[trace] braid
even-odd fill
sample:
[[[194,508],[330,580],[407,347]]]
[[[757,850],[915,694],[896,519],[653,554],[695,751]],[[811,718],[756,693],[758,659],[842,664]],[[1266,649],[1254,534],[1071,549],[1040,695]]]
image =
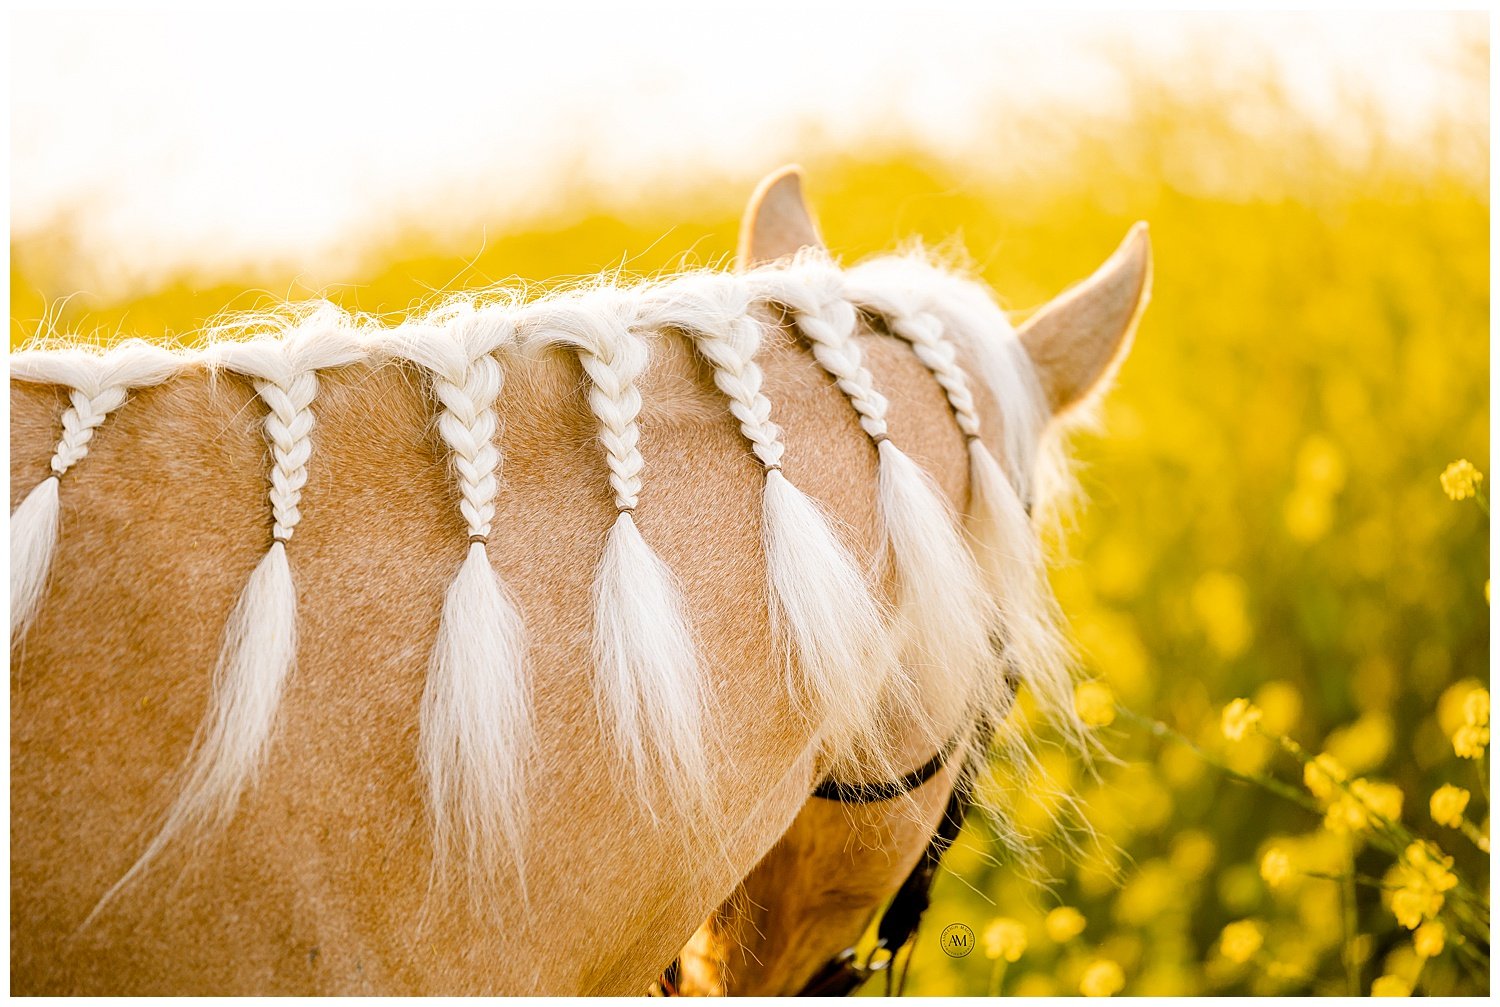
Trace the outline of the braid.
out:
[[[471,540],[486,540],[491,533],[498,487],[499,450],[495,443],[498,421],[495,405],[502,385],[502,372],[498,360],[487,354],[470,362],[461,381],[434,375],[434,392],[442,406],[437,428],[452,453],[460,492],[460,510],[465,520]]]
[[[296,656],[297,623],[296,592],[285,548],[302,516],[298,509],[312,451],[313,403],[318,391],[317,369],[343,366],[360,358],[363,351],[341,311],[326,303],[293,320],[284,333],[238,342],[215,344],[210,350],[209,363],[249,378],[268,411],[263,427],[272,455],[269,495],[273,543],[249,577],[229,617],[213,677],[209,708],[189,756],[185,782],[162,827],[133,866],[94,907],[95,914],[152,861],[177,834],[227,822],[244,790],[253,782],[273,732],[279,702]]]
[[[700,334],[696,340],[697,349],[713,367],[715,385],[728,397],[731,414],[739,421],[740,429],[757,458],[767,471],[779,469],[785,450],[779,427],[770,420],[771,403],[762,391],[763,373],[753,359],[761,340],[761,324],[753,318],[744,316],[731,322],[728,332],[722,335]]]
[[[818,363],[846,396],[877,452],[877,501],[888,551],[896,572],[898,604],[906,630],[900,659],[907,666],[927,665],[949,679],[950,687],[940,692],[940,703],[962,704],[982,685],[993,660],[988,636],[995,619],[993,606],[985,594],[975,560],[961,538],[948,503],[929,476],[891,441],[888,431],[886,398],[876,389],[855,337],[859,314],[848,295],[844,274],[825,258],[803,255],[784,268],[767,270],[756,277],[762,298],[786,306]],[[928,725],[935,741],[959,711],[932,710]]]
[[[465,557],[447,590],[423,696],[420,717],[420,760],[428,785],[428,801],[434,829],[434,872],[442,872],[455,843],[465,847],[472,882],[492,885],[501,855],[507,853],[524,892],[525,767],[534,737],[524,623],[517,604],[491,562],[487,548],[494,528],[501,459],[497,405],[505,377],[496,352],[514,344],[516,331],[507,303],[480,309],[459,301],[425,324],[404,325],[391,339],[386,352],[416,363],[430,373],[432,391],[438,403],[437,430],[451,456],[468,543]]]
[[[312,450],[312,432],[315,422],[311,406],[319,388],[315,371],[307,370],[292,375],[283,381],[258,380],[253,383],[257,393],[269,409],[263,426],[272,454],[270,500],[273,518],[273,540],[288,543],[301,516],[298,506],[307,478],[307,466]]]
[[[625,331],[611,334],[607,328],[600,331],[615,337],[603,339],[593,346],[578,348],[579,361],[590,380],[588,395],[590,407],[599,422],[599,439],[605,450],[605,458],[617,509],[621,512],[633,512],[639,500],[643,460],[638,447],[640,435],[638,421],[642,400],[636,382],[645,362],[646,347],[639,337]]]
[[[947,337],[938,318],[926,311],[907,314],[885,315],[890,331],[910,344],[916,357],[929,370],[944,392],[958,426],[966,439],[973,440],[980,436],[980,419],[965,373],[958,365],[955,345]]]
[[[55,384],[66,388],[70,403],[61,416],[62,435],[49,462],[51,474],[31,490],[11,514],[11,634],[13,643],[24,635],[40,605],[56,548],[60,525],[60,479],[87,455],[95,432],[111,413],[123,406],[130,390],[155,385],[167,379],[182,366],[182,357],[139,340],[129,340],[101,355],[75,348],[53,352],[29,351],[11,355],[10,364],[13,379]]]
[[[873,376],[864,365],[860,349],[854,338],[858,317],[854,306],[841,294],[838,271],[830,265],[825,268],[815,263],[802,263],[796,273],[768,273],[764,276],[767,299],[783,304],[792,311],[798,330],[807,341],[816,361],[833,379],[855,410],[862,429],[877,444],[888,439],[887,411],[889,402],[874,386]],[[813,282],[796,282],[804,276]]]
[[[124,387],[116,385],[107,387],[90,396],[78,388],[69,389],[70,406],[62,415],[63,435],[50,462],[50,468],[59,477],[86,455],[95,430],[104,422],[108,415],[123,404],[127,393]]]
[[[647,297],[647,316],[642,323],[654,329],[675,328],[688,336],[699,354],[712,366],[715,385],[728,398],[729,408],[756,458],[767,471],[779,469],[785,452],[780,429],[770,418],[771,403],[762,390],[764,376],[755,359],[763,340],[763,324],[750,314],[750,290],[737,276],[690,274]]]
[[[696,643],[677,578],[643,538],[633,515],[641,493],[644,461],[639,449],[641,398],[637,383],[648,361],[647,343],[631,329],[643,320],[640,300],[603,287],[524,309],[522,324],[530,341],[543,346],[563,346],[575,352],[588,380],[587,401],[596,420],[617,514],[605,541],[593,583],[596,693],[606,728],[631,763],[644,793],[662,784],[664,800],[692,809],[683,818],[700,822],[712,820],[701,811],[716,801],[705,753],[706,695]]]

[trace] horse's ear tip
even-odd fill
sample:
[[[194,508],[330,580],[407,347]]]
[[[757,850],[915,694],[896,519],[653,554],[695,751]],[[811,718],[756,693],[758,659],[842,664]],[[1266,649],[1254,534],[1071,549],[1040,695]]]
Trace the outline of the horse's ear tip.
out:
[[[757,185],[748,203],[743,217],[739,249],[740,268],[747,268],[792,254],[802,247],[824,248],[823,243],[803,193],[803,168],[795,163],[788,163],[765,175]]]
[[[804,170],[801,165],[795,162],[782,165],[763,176],[756,188],[758,192],[764,193],[778,187],[793,187],[800,188],[805,174]]]

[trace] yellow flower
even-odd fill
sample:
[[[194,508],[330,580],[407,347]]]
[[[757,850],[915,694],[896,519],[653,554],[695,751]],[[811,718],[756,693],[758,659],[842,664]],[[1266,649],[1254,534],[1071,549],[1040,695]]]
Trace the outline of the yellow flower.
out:
[[[1435,920],[1422,924],[1413,935],[1413,945],[1418,955],[1423,958],[1432,958],[1438,956],[1443,951],[1446,941],[1446,929],[1441,922]]]
[[[1408,846],[1400,862],[1387,877],[1386,881],[1394,887],[1391,896],[1391,909],[1400,924],[1408,929],[1416,930],[1427,920],[1433,919],[1441,909],[1445,900],[1444,893],[1457,885],[1457,878],[1451,871],[1453,859],[1443,855],[1426,843],[1419,841]]]
[[[1463,820],[1463,813],[1469,803],[1471,794],[1465,789],[1445,784],[1435,791],[1430,800],[1430,815],[1437,824],[1452,828],[1458,828]]]
[[[1404,802],[1404,794],[1399,787],[1393,784],[1374,782],[1361,779],[1350,784],[1350,789],[1374,812],[1393,822],[1400,819]]]
[[[1001,917],[993,920],[987,925],[983,935],[986,956],[991,959],[1003,958],[1010,963],[1017,962],[1026,949],[1028,944],[1026,928],[1016,919]]]
[[[1220,940],[1220,949],[1225,958],[1237,963],[1247,963],[1262,947],[1264,936],[1259,924],[1251,920],[1242,920],[1227,925],[1222,932]]]
[[[1337,789],[1336,783],[1347,779],[1347,772],[1339,762],[1331,754],[1323,753],[1304,766],[1304,782],[1310,792],[1320,799],[1325,800],[1330,798]]]
[[[1196,879],[1204,876],[1214,864],[1218,851],[1211,835],[1204,831],[1195,829],[1183,829],[1173,841],[1169,860],[1171,867],[1179,872],[1184,879]]]
[[[1365,714],[1352,723],[1331,732],[1325,741],[1325,749],[1351,772],[1358,773],[1371,770],[1381,765],[1387,757],[1394,742],[1395,726],[1391,717],[1383,712],[1373,711]]]
[[[1480,688],[1472,691],[1464,698],[1463,713],[1466,724],[1483,727],[1488,725],[1490,712],[1490,698],[1487,690]]]
[[[1059,906],[1050,911],[1045,920],[1046,933],[1051,940],[1059,944],[1065,943],[1082,933],[1086,926],[1086,919],[1077,909],[1069,906]]]
[[[1441,475],[1440,480],[1443,490],[1450,499],[1456,501],[1473,497],[1484,476],[1474,465],[1465,459],[1460,459],[1449,464]]]
[[[1436,717],[1438,725],[1445,736],[1451,736],[1459,726],[1468,722],[1464,708],[1470,694],[1485,687],[1486,683],[1476,677],[1470,676],[1455,682],[1443,690],[1436,704]]]
[[[1384,975],[1374,980],[1371,989],[1371,997],[1410,997],[1413,989],[1404,979],[1393,975]]]
[[[1260,872],[1262,877],[1270,887],[1276,888],[1286,883],[1294,873],[1291,858],[1285,850],[1279,847],[1272,847],[1263,855],[1260,866]]]
[[[1100,959],[1091,963],[1085,970],[1080,981],[1079,989],[1082,994],[1089,997],[1106,997],[1111,996],[1123,989],[1125,982],[1123,971],[1116,962],[1106,959]]]
[[[1334,518],[1332,497],[1327,490],[1315,486],[1297,485],[1286,498],[1283,505],[1283,519],[1289,533],[1299,542],[1312,543],[1324,536],[1332,525]]]
[[[1253,701],[1264,713],[1261,726],[1266,732],[1275,735],[1286,733],[1296,726],[1302,712],[1303,700],[1296,687],[1288,681],[1275,680],[1264,684],[1254,693]]]
[[[1458,879],[1451,871],[1453,858],[1445,855],[1430,843],[1419,841],[1409,844],[1404,854],[1404,861],[1418,872],[1437,891],[1444,892],[1456,887]]]
[[[1330,804],[1325,815],[1325,827],[1334,832],[1347,833],[1364,831],[1378,822],[1376,814],[1392,822],[1399,820],[1404,800],[1404,793],[1395,785],[1358,779],[1348,784],[1348,793],[1344,793]]]
[[[1413,930],[1419,927],[1426,918],[1435,914],[1441,908],[1443,897],[1418,884],[1400,888],[1391,894],[1391,911],[1402,927]]]
[[[1237,698],[1224,707],[1221,717],[1221,726],[1224,736],[1230,741],[1241,741],[1259,722],[1264,714],[1246,698]]]
[[[1103,727],[1112,723],[1116,717],[1115,700],[1113,694],[1107,684],[1097,680],[1092,680],[1079,683],[1075,690],[1074,700],[1075,710],[1082,721],[1091,727]]]
[[[1454,750],[1458,757],[1477,760],[1483,758],[1485,749],[1489,742],[1489,728],[1485,726],[1478,726],[1471,724],[1464,724],[1455,731],[1452,738]]]
[[[1369,818],[1363,806],[1356,800],[1347,795],[1331,803],[1325,812],[1324,827],[1331,832],[1342,834],[1361,832],[1369,826]]]
[[[1305,441],[1299,450],[1296,462],[1297,481],[1307,485],[1336,492],[1344,486],[1346,478],[1346,468],[1343,457],[1338,446],[1326,437],[1314,434]]]

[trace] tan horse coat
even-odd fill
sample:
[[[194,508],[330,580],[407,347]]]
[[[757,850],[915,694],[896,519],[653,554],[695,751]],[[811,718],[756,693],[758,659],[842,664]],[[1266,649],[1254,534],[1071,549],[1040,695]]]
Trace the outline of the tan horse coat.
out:
[[[683,949],[679,987],[684,994],[791,995],[800,991],[827,961],[856,943],[923,855],[960,770],[958,758],[903,800],[851,806],[814,798],[807,801],[785,834]],[[1150,294],[1151,258],[1145,227],[1137,225],[1114,255],[1089,278],[1035,313],[1020,331],[1022,342],[1037,367],[1058,424],[1067,424],[1104,391],[1127,353]],[[770,196],[751,208],[741,261],[768,261],[804,245],[822,244],[794,177],[770,185]],[[925,763],[932,751],[907,746],[907,766]],[[986,401],[981,415],[995,416],[994,402]]]
[[[417,711],[442,600],[465,541],[424,394],[408,367],[357,365],[323,374],[303,520],[290,548],[299,596],[300,646],[269,759],[228,829],[170,851],[84,925],[99,899],[133,863],[171,800],[208,696],[209,674],[234,597],[268,545],[262,415],[247,381],[195,372],[133,395],[97,432],[87,457],[63,481],[60,545],[37,621],[12,651],[12,974],[15,993],[638,993],[788,829],[822,768],[773,664],[756,519],[762,477],[703,365],[680,340],[661,340],[641,385],[645,488],[637,516],[643,532],[682,581],[717,699],[710,747],[718,785],[739,796],[734,816],[708,832],[656,827],[622,779],[618,757],[601,737],[588,675],[589,581],[613,512],[576,361],[560,354],[510,368],[499,407],[506,464],[488,556],[517,596],[532,637],[538,741],[527,852],[528,897],[502,887],[487,916],[455,890],[429,887],[430,841],[415,755]],[[777,330],[759,356],[787,445],[786,476],[835,515],[865,561],[876,554],[875,457],[846,400],[788,331]],[[903,342],[863,333],[867,364],[890,401],[891,435],[960,508],[967,494],[965,453],[940,390]],[[56,388],[12,383],[12,500],[44,478],[66,397]],[[999,415],[976,381],[982,415]]]

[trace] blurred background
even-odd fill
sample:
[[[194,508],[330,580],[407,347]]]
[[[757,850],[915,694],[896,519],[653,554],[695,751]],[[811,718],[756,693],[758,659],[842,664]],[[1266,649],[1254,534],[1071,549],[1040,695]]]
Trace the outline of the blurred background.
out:
[[[1438,476],[1457,458],[1489,473],[1489,23],[1485,15],[1006,15],[976,6],[906,12],[871,4],[835,15],[773,5],[716,14],[701,6],[376,16],[361,10],[264,10],[231,18],[195,10],[16,14],[12,22],[11,341],[55,331],[186,339],[216,313],[313,295],[394,318],[445,289],[726,261],[754,180],[785,161],[801,161],[829,245],[850,260],[916,237],[965,257],[1014,309],[1031,309],[1092,270],[1138,218],[1150,221],[1156,252],[1155,297],[1096,434],[1078,440],[1085,505],[1063,531],[1056,585],[1092,677],[1118,698],[1120,713],[1098,731],[1119,760],[1087,771],[1059,747],[1041,751],[1046,774],[1076,791],[1100,839],[1069,852],[1048,800],[1021,801],[1015,815],[1042,852],[1039,867],[1020,870],[977,824],[948,857],[928,928],[966,921],[982,938],[973,957],[949,960],[924,930],[907,989],[919,993],[1351,993],[1390,977],[1427,993],[1487,992],[1487,936],[1453,918],[1434,954],[1392,913],[1399,848],[1389,830],[1332,827],[1284,735],[1356,778],[1400,789],[1399,827],[1436,844],[1471,893],[1489,892],[1487,756],[1460,758],[1451,737],[1478,716],[1470,694],[1489,680],[1488,518],[1475,498],[1451,500]],[[1263,715],[1247,738],[1226,738],[1220,710],[1243,696]],[[1471,794],[1461,825],[1439,823],[1428,799],[1445,784]],[[1284,781],[1302,804],[1244,777]]]

